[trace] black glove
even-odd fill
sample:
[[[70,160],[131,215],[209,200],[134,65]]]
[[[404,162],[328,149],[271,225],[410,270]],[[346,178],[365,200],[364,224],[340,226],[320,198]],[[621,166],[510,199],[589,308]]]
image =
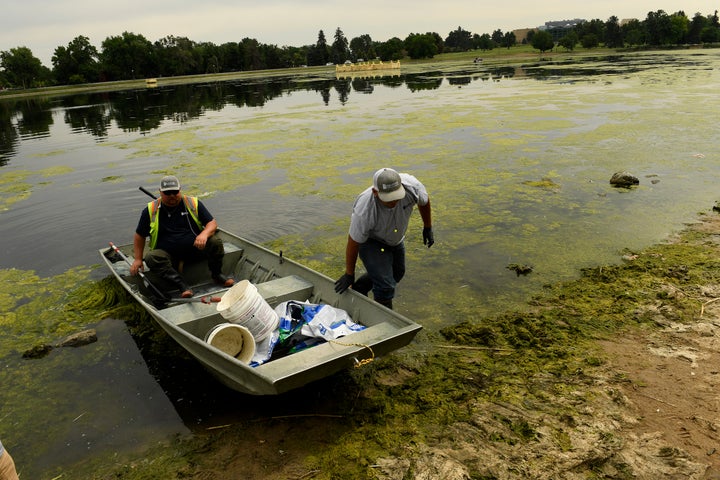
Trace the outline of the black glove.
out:
[[[342,293],[346,290],[351,286],[352,286],[355,280],[354,275],[349,274],[345,274],[339,278],[335,283],[335,289],[336,293]]]
[[[426,247],[430,248],[434,243],[434,236],[433,234],[432,227],[424,227],[422,232],[423,240],[423,244],[428,246]]]

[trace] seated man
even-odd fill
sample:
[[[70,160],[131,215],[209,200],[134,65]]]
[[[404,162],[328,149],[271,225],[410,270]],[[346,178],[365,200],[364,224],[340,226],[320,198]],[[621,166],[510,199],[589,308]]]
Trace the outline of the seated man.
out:
[[[143,260],[151,270],[164,279],[177,286],[183,298],[191,297],[194,293],[176,268],[179,262],[201,257],[207,259],[213,281],[226,287],[232,286],[235,282],[221,273],[224,250],[222,240],[213,235],[217,228],[217,222],[202,203],[195,197],[187,196],[181,193],[179,180],[174,176],[166,176],[161,179],[160,190],[161,198],[148,203],[142,211],[134,236],[134,259],[130,271],[133,276],[143,268]],[[143,259],[146,237],[150,237],[149,251]]]

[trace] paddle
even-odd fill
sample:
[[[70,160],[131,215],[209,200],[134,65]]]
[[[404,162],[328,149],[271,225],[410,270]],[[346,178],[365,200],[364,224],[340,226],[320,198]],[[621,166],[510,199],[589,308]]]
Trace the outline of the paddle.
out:
[[[140,269],[138,273],[142,280],[144,285],[153,291],[153,293],[165,302],[186,303],[191,303],[195,302],[208,304],[213,303],[221,302],[221,297],[215,296],[207,296],[187,298],[169,298],[154,285],[153,285]],[[128,258],[113,242],[109,242],[110,247],[129,265],[132,266],[132,262]]]
[[[154,199],[157,199],[157,197],[152,193],[146,189],[142,186],[139,186],[139,190],[140,190],[145,193],[149,196]]]

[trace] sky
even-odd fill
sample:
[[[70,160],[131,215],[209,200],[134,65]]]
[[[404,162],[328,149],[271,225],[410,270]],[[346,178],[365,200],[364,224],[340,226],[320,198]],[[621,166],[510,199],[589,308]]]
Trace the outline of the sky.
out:
[[[328,42],[332,42],[336,29],[340,28],[347,40],[367,33],[375,41],[385,41],[393,37],[403,39],[412,33],[436,32],[444,38],[459,27],[474,34],[538,27],[549,21],[579,18],[587,20],[598,19],[605,21],[610,17],[646,19],[648,12],[662,10],[669,14],[682,10],[690,19],[698,12],[705,16],[720,10],[720,1],[696,0],[510,0],[363,0],[121,0],[9,0],[0,7],[0,52],[26,46],[45,66],[52,68],[51,57],[58,46],[66,47],[76,37],[85,35],[100,52],[102,43],[107,37],[120,36],[125,31],[142,35],[152,43],[169,35],[188,38],[196,42],[211,42],[218,45],[251,37],[261,43],[282,46],[302,46],[316,43],[319,31],[323,31]]]

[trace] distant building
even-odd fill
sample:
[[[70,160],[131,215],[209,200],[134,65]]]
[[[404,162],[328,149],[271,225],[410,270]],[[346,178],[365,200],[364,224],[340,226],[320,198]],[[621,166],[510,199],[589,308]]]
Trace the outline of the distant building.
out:
[[[544,30],[550,33],[553,37],[556,42],[567,34],[571,30],[578,25],[587,21],[583,19],[576,18],[571,20],[549,21],[542,26],[538,27],[539,30]]]
[[[539,27],[540,30],[550,30],[556,28],[569,29],[573,28],[578,25],[587,21],[583,19],[576,18],[571,20],[549,21],[545,23],[543,27]]]
[[[535,28],[525,28],[517,29],[512,31],[516,38],[517,43],[521,44],[525,42],[530,31],[547,31],[553,35],[553,39],[557,42],[561,38],[567,34],[569,30],[580,24],[585,23],[585,19],[576,18],[571,20],[549,21],[543,25]],[[634,18],[627,18],[619,21],[619,25],[622,26],[632,21],[638,20]]]
[[[557,41],[561,38],[566,35],[569,30],[582,23],[587,21],[583,19],[577,18],[576,19],[555,21],[547,21],[544,25],[533,28],[525,28],[513,30],[518,44],[522,44],[527,38],[528,33],[531,31],[547,31],[552,34],[554,40]]]

